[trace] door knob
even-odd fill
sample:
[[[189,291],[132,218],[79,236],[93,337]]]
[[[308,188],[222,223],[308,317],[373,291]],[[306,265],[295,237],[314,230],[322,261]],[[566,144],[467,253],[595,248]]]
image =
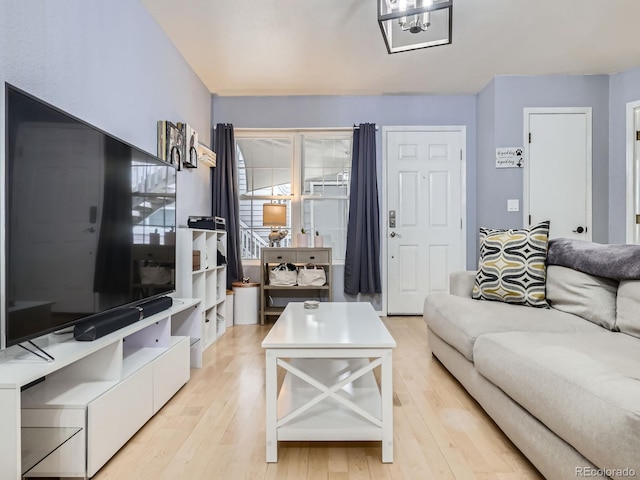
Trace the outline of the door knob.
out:
[[[586,231],[586,228],[581,227],[583,226],[579,226],[572,232],[580,234]]]
[[[390,235],[390,237],[394,238],[394,237],[398,236],[396,237],[401,237],[401,235],[396,233],[397,232],[391,232]]]

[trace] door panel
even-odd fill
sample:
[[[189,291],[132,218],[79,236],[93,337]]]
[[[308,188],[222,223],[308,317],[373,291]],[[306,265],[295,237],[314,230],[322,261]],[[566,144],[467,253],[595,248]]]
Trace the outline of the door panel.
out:
[[[449,210],[449,172],[431,172],[429,176],[429,214],[430,227],[441,227],[446,228],[450,219]]]
[[[419,209],[419,172],[414,171],[410,172],[399,172],[398,177],[399,181],[398,186],[400,194],[400,199],[399,210],[397,217],[399,222],[398,226],[407,227],[414,227],[418,225],[417,217],[417,213]]]
[[[458,131],[396,130],[386,132],[387,192],[387,210],[396,212],[396,225],[393,229],[387,221],[387,314],[421,314],[425,298],[429,293],[448,290],[448,278],[451,271],[464,269],[464,256],[461,224],[462,218],[461,163],[462,132]]]
[[[449,279],[447,274],[451,271],[448,265],[448,260],[449,250],[448,245],[431,245],[429,248],[429,257],[431,266],[429,279],[432,292],[444,292],[448,291],[448,285]]]
[[[401,245],[398,249],[399,276],[400,280],[399,292],[405,294],[412,294],[416,292],[418,288],[417,270],[416,270],[415,266],[419,260],[418,250],[420,246],[416,245]]]

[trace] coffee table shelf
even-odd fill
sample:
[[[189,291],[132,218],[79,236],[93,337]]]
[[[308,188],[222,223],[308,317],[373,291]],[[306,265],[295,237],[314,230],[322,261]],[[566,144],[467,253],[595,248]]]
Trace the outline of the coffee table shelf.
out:
[[[278,428],[278,440],[289,441],[298,441],[302,440],[313,441],[382,440],[382,429],[332,398],[327,398]],[[295,359],[291,363],[326,385],[333,385],[343,377],[370,363],[364,359]],[[338,394],[356,404],[372,416],[380,419],[382,406],[380,392],[373,373],[370,371],[339,391]],[[287,373],[278,398],[278,418],[284,418],[318,396],[319,390],[311,386],[294,375]]]

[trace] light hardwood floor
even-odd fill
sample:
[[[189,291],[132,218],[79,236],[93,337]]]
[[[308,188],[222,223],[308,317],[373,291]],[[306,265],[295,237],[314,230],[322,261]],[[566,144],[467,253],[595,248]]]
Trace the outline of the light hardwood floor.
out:
[[[422,317],[390,317],[383,320],[398,344],[394,352],[394,464],[382,464],[380,442],[315,443],[311,442],[280,442],[278,464],[265,464],[265,398],[264,353],[260,345],[270,326],[234,326],[205,353],[202,369],[192,369],[191,379],[161,411],[142,428],[94,478],[98,480],[154,479],[225,480],[258,479],[325,479],[334,480],[387,479],[500,480],[543,479],[500,431],[478,405],[431,355],[427,345],[427,329]]]

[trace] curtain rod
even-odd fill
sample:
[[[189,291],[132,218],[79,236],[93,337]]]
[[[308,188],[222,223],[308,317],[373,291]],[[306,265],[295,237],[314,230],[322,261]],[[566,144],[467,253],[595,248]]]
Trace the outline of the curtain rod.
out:
[[[352,127],[303,127],[299,128],[291,127],[276,127],[272,128],[266,127],[234,127],[235,130],[256,131],[263,131],[268,132],[272,131],[287,132],[303,132],[326,131],[339,131],[348,132],[352,131]],[[212,130],[216,130],[215,125]]]
[[[353,126],[354,129],[359,129],[359,126],[355,124]],[[375,130],[378,131],[379,129],[378,125],[376,123],[375,125]]]
[[[328,131],[350,131],[354,128],[359,128],[358,125],[354,124],[353,127],[306,127],[298,128],[290,127],[292,128],[282,127],[275,128],[261,127],[234,127],[235,130],[242,130],[265,131]],[[379,130],[379,126],[376,123],[375,128],[376,132]],[[214,132],[216,129],[216,125],[213,128]]]

